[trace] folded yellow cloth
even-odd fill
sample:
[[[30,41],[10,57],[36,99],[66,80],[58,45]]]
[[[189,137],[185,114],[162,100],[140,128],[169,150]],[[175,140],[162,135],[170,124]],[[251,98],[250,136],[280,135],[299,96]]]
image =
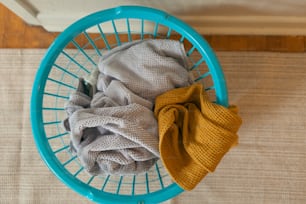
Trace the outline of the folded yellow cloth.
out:
[[[162,161],[165,167],[174,181],[181,187],[186,190],[191,190],[199,183],[208,172],[213,172],[220,161],[233,145],[237,144],[238,140],[237,132],[242,122],[241,118],[237,115],[238,109],[234,106],[227,108],[217,104],[210,102],[202,84],[194,84],[188,87],[174,89],[156,97],[154,113],[158,120],[160,141],[159,148]]]

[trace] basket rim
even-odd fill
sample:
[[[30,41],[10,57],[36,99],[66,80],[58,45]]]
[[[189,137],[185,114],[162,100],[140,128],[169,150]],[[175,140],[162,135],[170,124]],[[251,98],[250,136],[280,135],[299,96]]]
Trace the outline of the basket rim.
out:
[[[139,6],[121,6],[110,9],[99,11],[82,18],[69,26],[59,35],[51,45],[43,58],[36,74],[32,90],[30,110],[30,114],[32,129],[36,146],[42,159],[53,173],[65,184],[78,193],[96,202],[113,203],[123,201],[126,203],[133,203],[141,201],[148,203],[158,203],[174,197],[184,190],[174,183],[163,189],[148,194],[138,195],[115,195],[111,193],[102,192],[80,181],[74,177],[63,167],[54,154],[50,154],[52,150],[47,140],[43,122],[42,109],[44,90],[46,84],[46,80],[53,65],[59,54],[69,42],[81,32],[97,24],[112,20],[125,18],[142,19],[153,21],[171,28],[181,34],[192,43],[196,49],[200,52],[209,67],[209,71],[213,77],[216,94],[217,103],[227,107],[228,105],[228,97],[226,85],[222,70],[216,56],[211,48],[201,35],[188,25],[175,17],[170,15],[163,11],[147,7]]]

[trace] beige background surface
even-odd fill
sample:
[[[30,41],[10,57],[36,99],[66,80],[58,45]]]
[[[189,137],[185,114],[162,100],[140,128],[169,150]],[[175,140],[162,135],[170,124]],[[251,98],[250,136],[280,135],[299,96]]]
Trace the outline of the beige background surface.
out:
[[[175,0],[175,4],[172,0],[156,0],[152,1],[134,0],[93,0],[89,1],[83,0],[51,0],[0,0],[0,2],[4,4],[27,22],[31,24],[43,26],[47,31],[57,31],[61,32],[69,25],[76,20],[91,13],[101,10],[124,5],[139,5],[161,9],[172,15],[174,15],[185,21],[199,32],[203,34],[231,34],[238,35],[245,34],[282,35],[306,35],[306,30],[305,26],[306,20],[306,1],[302,0],[258,0],[254,1],[246,0],[204,0],[194,0],[190,1],[182,0]],[[103,28],[107,31],[112,32],[112,26]]]
[[[254,203],[281,204],[306,204],[306,54],[302,53],[295,54],[254,52],[217,52],[227,79],[231,103],[239,105],[244,122],[239,132],[240,138],[240,145],[233,149],[224,158],[214,174],[207,176],[199,186],[192,192],[186,192],[169,202],[173,204],[190,203],[221,203],[250,204]],[[1,49],[0,54],[0,100],[1,104],[0,125],[0,157],[1,161],[0,170],[0,203],[66,203],[90,203],[84,198],[73,192],[56,179],[42,162],[37,152],[32,136],[29,118],[29,104],[33,79],[42,56],[46,50]]]

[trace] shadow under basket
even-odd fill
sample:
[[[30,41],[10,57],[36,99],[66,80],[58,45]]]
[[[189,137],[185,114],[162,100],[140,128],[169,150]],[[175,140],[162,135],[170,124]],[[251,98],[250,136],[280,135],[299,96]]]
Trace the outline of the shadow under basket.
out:
[[[74,23],[58,36],[46,53],[41,63],[34,82],[31,101],[31,120],[33,133],[37,148],[42,158],[49,168],[59,179],[73,190],[95,202],[104,203],[158,203],[174,197],[183,191],[171,178],[160,161],[146,173],[134,176],[117,176],[113,175],[103,176],[91,176],[85,171],[77,157],[72,155],[69,151],[70,136],[62,127],[62,121],[66,116],[64,105],[67,101],[71,93],[75,91],[78,84],[78,78],[87,75],[96,68],[100,57],[109,50],[130,41],[152,38],[178,40],[184,43],[186,54],[190,62],[189,70],[193,76],[195,81],[203,84],[212,101],[228,107],[227,89],[222,70],[214,53],[203,37],[182,21],[162,11],[150,8],[134,6],[123,6],[98,12],[85,17]]]

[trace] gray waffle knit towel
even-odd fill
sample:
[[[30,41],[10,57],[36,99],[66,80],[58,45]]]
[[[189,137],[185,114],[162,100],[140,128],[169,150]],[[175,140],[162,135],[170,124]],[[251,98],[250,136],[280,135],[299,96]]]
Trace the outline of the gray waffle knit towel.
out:
[[[108,84],[112,79],[116,79],[122,82],[125,86],[136,94],[152,102],[153,102],[158,95],[175,88],[188,86],[192,84],[193,82],[188,73],[188,66],[187,59],[183,45],[179,41],[169,40],[155,40],[150,40],[131,42],[115,48],[101,58],[98,66],[101,73],[99,77],[97,87],[99,91],[104,91]]]
[[[88,95],[84,94],[85,86],[81,78],[77,92],[71,95],[69,101],[65,107],[69,117],[64,122],[64,126],[66,130],[71,132],[71,149],[79,158],[86,170],[92,175],[107,174],[135,174],[147,171],[156,161],[159,157],[158,144],[157,122],[151,110],[152,104],[136,95],[130,91],[119,81],[113,80],[104,93],[100,92],[96,93],[92,99]]]
[[[65,106],[68,117],[64,122],[64,126],[66,130],[71,132],[71,149],[79,158],[83,165],[89,173],[93,175],[104,174],[120,174],[120,175],[141,173],[147,171],[156,162],[159,157],[158,144],[158,127],[157,122],[152,111],[156,96],[174,88],[187,86],[193,83],[188,74],[187,67],[187,62],[184,49],[181,43],[177,41],[167,40],[147,40],[128,43],[113,49],[106,55],[102,57],[98,65],[100,73],[94,72],[84,80],[80,79],[79,87],[75,93],[71,95],[69,101]]]

